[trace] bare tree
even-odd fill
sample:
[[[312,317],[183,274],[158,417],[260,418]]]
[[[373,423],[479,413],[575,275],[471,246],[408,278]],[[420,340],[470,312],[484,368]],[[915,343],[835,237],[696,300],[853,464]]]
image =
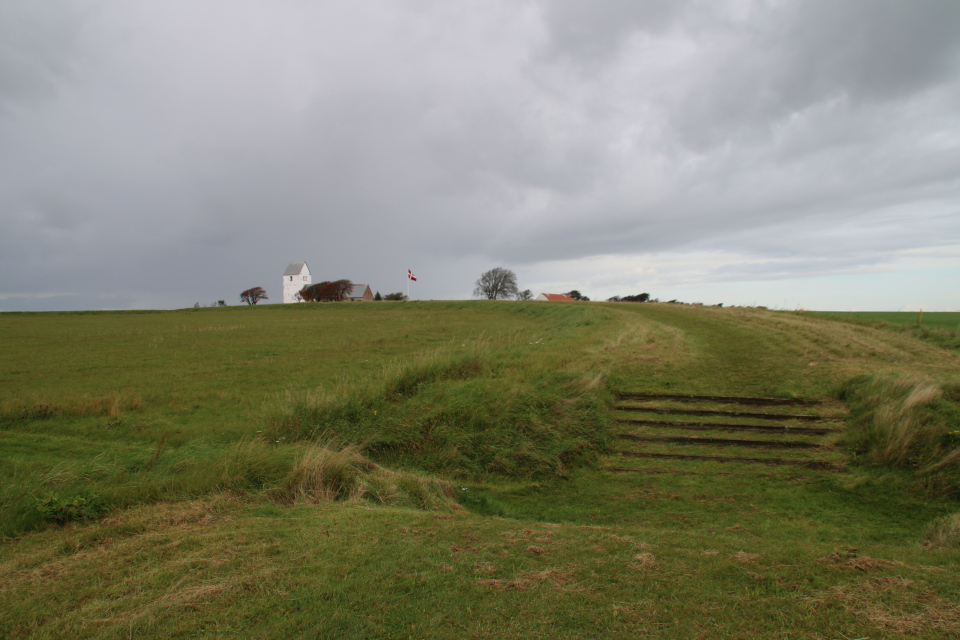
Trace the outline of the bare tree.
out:
[[[503,299],[514,297],[518,294],[517,277],[513,271],[501,267],[497,267],[482,274],[480,278],[476,281],[476,287],[474,291],[474,295],[480,297],[484,297],[490,300]]]
[[[240,295],[241,301],[245,302],[249,305],[256,305],[261,300],[267,300],[268,298],[265,290],[261,287],[255,287],[244,291]]]
[[[516,294],[516,300],[532,300],[533,296],[531,290],[527,289],[526,290],[520,291]]]

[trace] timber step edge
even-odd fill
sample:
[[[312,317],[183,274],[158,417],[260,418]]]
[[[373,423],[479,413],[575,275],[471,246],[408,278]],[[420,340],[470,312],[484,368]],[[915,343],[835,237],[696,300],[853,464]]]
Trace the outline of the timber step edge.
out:
[[[804,460],[796,460],[769,458],[756,458],[725,456],[716,456],[680,454],[647,453],[637,452],[619,452],[621,456],[636,458],[713,461],[722,462],[755,463],[774,465],[798,466],[821,470],[840,471],[841,468],[828,462]]]
[[[616,394],[617,399],[648,399],[667,400],[713,402],[737,404],[768,405],[804,405],[809,406],[821,404],[819,400],[787,398],[744,397],[736,396],[702,395],[624,392]]]
[[[691,422],[660,420],[651,420],[636,418],[618,418],[615,422],[625,424],[635,424],[655,427],[705,431],[713,430],[726,431],[751,431],[803,435],[824,435],[838,432],[838,430],[824,427],[795,427],[787,425],[760,425],[729,423]]]
[[[766,448],[821,449],[822,445],[815,443],[788,441],[753,440],[718,438],[707,438],[683,436],[638,436],[630,434],[619,434],[618,438],[635,442],[666,442],[679,444],[736,446],[760,448]]]

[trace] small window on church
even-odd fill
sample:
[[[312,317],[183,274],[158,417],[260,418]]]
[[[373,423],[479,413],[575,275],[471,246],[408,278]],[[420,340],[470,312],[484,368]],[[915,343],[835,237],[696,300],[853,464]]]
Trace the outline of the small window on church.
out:
[[[307,278],[306,276],[303,276],[303,280],[304,282],[308,279]]]
[[[290,280],[292,283],[293,278],[294,277],[290,276]]]

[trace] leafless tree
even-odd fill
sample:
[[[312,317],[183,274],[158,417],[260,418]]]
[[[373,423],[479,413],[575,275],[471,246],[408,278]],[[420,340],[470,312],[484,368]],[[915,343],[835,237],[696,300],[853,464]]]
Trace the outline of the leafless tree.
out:
[[[476,287],[474,291],[474,296],[483,297],[492,300],[514,297],[518,294],[517,277],[513,271],[501,267],[497,267],[482,274],[480,278],[476,281]]]
[[[244,291],[240,295],[241,301],[245,302],[249,305],[256,305],[261,300],[267,300],[268,298],[265,290],[261,287],[255,287]]]
[[[528,290],[519,291],[516,295],[516,300],[532,300],[533,296],[531,290],[527,289]]]

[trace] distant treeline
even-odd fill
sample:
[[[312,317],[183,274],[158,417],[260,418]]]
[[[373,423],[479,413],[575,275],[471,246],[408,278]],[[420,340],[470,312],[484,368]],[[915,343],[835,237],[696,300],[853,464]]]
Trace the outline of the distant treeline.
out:
[[[614,296],[608,299],[608,301],[621,302],[648,302],[650,299],[650,293],[642,293],[640,294],[624,296]]]

